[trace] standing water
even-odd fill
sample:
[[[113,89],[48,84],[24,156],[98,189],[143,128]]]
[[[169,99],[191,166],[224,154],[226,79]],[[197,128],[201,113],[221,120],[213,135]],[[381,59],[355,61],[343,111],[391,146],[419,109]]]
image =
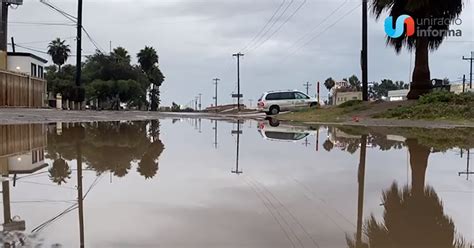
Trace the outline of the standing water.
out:
[[[3,231],[0,235],[0,240],[4,247],[279,247],[326,247],[330,248],[351,247],[469,247],[474,240],[474,190],[470,159],[474,153],[473,129],[446,130],[403,128],[324,126],[302,127],[281,124],[275,121],[223,121],[200,119],[162,119],[148,122],[121,122],[36,124],[9,126],[0,126],[0,163],[2,186]]]

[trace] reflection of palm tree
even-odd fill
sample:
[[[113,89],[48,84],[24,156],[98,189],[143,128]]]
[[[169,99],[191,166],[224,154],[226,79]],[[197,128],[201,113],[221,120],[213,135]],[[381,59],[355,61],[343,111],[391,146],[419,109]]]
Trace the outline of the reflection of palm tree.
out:
[[[147,179],[153,178],[157,173],[159,169],[158,159],[164,149],[164,145],[159,138],[160,132],[159,128],[160,124],[158,120],[152,120],[150,122],[149,135],[152,140],[152,142],[148,147],[146,151],[143,155],[138,165],[137,172],[138,172]]]
[[[334,144],[328,139],[324,142],[323,147],[324,149],[329,152],[334,148]]]
[[[359,247],[369,247],[373,248],[377,247],[410,248],[435,248],[439,247],[448,248],[467,247],[461,239],[457,239],[455,233],[455,227],[452,219],[444,214],[443,205],[436,193],[431,187],[426,187],[422,192],[414,193],[415,189],[407,187],[401,190],[395,182],[391,188],[383,193],[383,202],[384,208],[383,223],[378,223],[373,214],[366,223],[366,232],[368,239],[368,244],[364,244]],[[354,242],[348,241],[349,247],[357,247]]]
[[[149,149],[146,151],[138,165],[137,172],[138,172],[147,179],[153,178],[157,173],[159,169],[158,159],[164,149],[164,147],[163,143],[159,140],[156,141],[150,145]]]
[[[71,174],[72,172],[67,162],[62,158],[59,158],[54,160],[52,167],[48,170],[49,174],[50,174],[49,177],[52,182],[57,184],[60,185],[63,183],[67,183],[67,179],[71,179]]]
[[[451,218],[444,214],[443,205],[436,193],[431,187],[425,187],[425,175],[428,164],[428,159],[430,152],[430,148],[420,145],[416,139],[409,139],[406,141],[410,154],[410,161],[412,172],[412,184],[411,188],[407,187],[401,190],[395,182],[390,189],[383,193],[383,204],[384,208],[383,223],[378,223],[373,215],[366,221],[365,231],[368,238],[368,243],[361,243],[357,244],[352,240],[348,239],[348,246],[352,248],[360,248],[364,247],[423,248],[451,247],[456,248],[467,247],[461,239],[457,239],[455,233],[455,227]]]

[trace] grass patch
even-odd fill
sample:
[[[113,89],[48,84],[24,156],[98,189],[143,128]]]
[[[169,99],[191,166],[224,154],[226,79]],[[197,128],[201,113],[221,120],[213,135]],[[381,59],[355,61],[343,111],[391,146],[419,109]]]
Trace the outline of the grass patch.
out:
[[[451,120],[455,121],[464,120],[474,120],[474,93],[464,93],[459,95],[449,92],[439,91],[441,92],[434,92],[421,97],[416,104],[409,106],[399,107],[377,114],[372,117],[376,118],[403,119],[414,119],[437,120]]]
[[[352,115],[365,110],[369,108],[369,106],[361,101],[350,101],[336,107],[327,107],[307,108],[301,109],[288,113],[279,115],[277,118],[281,120],[287,120],[301,122],[342,122],[352,118],[351,114]]]

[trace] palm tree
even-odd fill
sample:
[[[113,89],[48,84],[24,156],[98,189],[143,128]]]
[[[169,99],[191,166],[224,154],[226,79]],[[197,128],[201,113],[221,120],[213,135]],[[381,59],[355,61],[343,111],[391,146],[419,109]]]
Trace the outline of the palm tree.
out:
[[[423,20],[428,17],[431,20],[442,18],[441,20],[453,20],[459,16],[462,11],[463,5],[462,0],[428,0],[418,1],[396,0],[372,0],[372,10],[377,19],[386,11],[395,19],[404,14],[408,15],[415,19],[419,31],[436,30],[440,33],[448,31],[449,25],[438,23],[432,26],[426,22],[418,23],[417,20]],[[432,86],[430,81],[429,56],[429,52],[438,49],[445,37],[442,35],[438,36],[430,35],[418,36],[417,32],[411,36],[402,36],[398,38],[387,38],[387,44],[392,45],[398,54],[405,45],[410,51],[415,49],[415,64],[410,91],[408,95],[408,99],[417,99],[422,95],[430,92]]]
[[[159,75],[162,75],[157,65],[159,58],[156,50],[152,47],[145,46],[145,48],[140,51],[137,55],[140,66],[147,76],[151,84],[150,90],[151,108],[152,111],[157,111],[159,103],[159,87],[161,84],[163,82],[159,80]],[[163,78],[165,77],[160,77]]]
[[[139,64],[145,73],[149,73],[158,62],[159,58],[156,50],[152,47],[145,46],[145,48],[141,50],[140,51],[137,55]]]
[[[118,47],[112,50],[114,51],[111,53],[111,57],[117,61],[119,63],[130,64],[131,61],[131,57],[126,49],[122,47]]]
[[[328,91],[332,91],[330,90],[335,86],[335,82],[333,78],[331,77],[327,79],[326,79],[324,84],[325,86],[328,90]]]
[[[70,47],[69,45],[65,44],[66,40],[62,40],[58,38],[49,43],[47,53],[52,57],[54,64],[58,65],[59,69],[59,71],[61,71],[61,67],[67,60],[71,52]]]

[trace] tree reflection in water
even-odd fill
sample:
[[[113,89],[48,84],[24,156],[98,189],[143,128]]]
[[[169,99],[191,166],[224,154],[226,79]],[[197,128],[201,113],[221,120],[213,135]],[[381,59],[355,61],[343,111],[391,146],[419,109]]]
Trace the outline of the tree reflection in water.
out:
[[[461,237],[456,236],[455,226],[453,220],[445,214],[442,202],[432,187],[428,186],[425,187],[425,178],[430,148],[419,144],[417,139],[408,139],[406,142],[410,155],[410,163],[412,171],[412,187],[406,186],[401,190],[396,182],[388,189],[383,192],[382,197],[382,205],[384,206],[383,221],[379,223],[373,215],[365,222],[365,233],[368,239],[367,243],[358,242],[348,238],[348,247],[353,248],[453,248],[466,248],[470,247]]]
[[[63,127],[61,136],[55,133],[48,134],[48,157],[54,161],[52,166],[49,171],[51,180],[58,184],[65,183],[66,179],[70,178],[70,169],[67,162],[76,159],[74,147],[70,145],[80,140],[81,149],[83,154],[84,162],[89,168],[95,171],[99,174],[109,171],[116,176],[121,177],[126,176],[134,163],[138,165],[137,172],[147,179],[155,177],[159,168],[158,159],[164,149],[164,145],[159,137],[160,133],[159,130],[160,124],[158,120],[146,122],[108,122],[77,124],[72,124],[67,127]]]

